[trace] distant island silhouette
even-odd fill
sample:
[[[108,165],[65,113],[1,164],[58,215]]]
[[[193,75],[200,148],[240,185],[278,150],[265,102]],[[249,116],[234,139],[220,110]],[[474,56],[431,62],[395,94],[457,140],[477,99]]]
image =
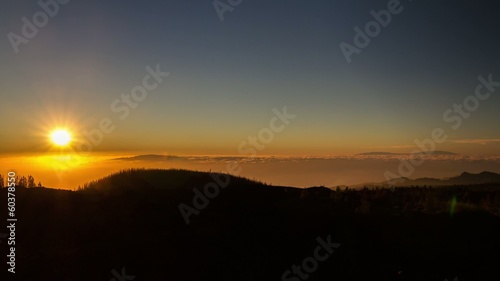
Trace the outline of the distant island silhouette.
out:
[[[402,155],[411,154],[413,153],[402,153],[384,152],[367,152],[358,154],[359,155],[375,156],[394,155]],[[438,150],[434,151],[426,152],[420,151],[413,154],[425,154],[442,155],[457,155],[459,154],[447,151],[439,151]]]

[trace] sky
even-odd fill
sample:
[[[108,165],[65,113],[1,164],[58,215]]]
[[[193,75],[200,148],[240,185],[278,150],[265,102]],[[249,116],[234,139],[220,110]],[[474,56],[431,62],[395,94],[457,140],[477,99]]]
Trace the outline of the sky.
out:
[[[227,173],[274,185],[301,187],[324,186],[332,188],[345,185],[355,188],[368,184],[383,184],[387,182],[386,173],[392,173],[400,177],[417,178],[432,178],[443,179],[457,176],[464,172],[479,173],[486,171],[500,173],[500,156],[476,156],[456,154],[434,154],[421,157],[423,161],[418,165],[411,165],[411,155],[405,154],[393,154],[379,155],[375,154],[326,156],[258,156],[254,157],[238,156],[218,156],[210,155],[174,156],[152,154],[148,155],[98,154],[94,153],[90,156],[82,157],[75,155],[43,155],[8,157],[1,157],[2,167],[15,172],[19,175],[31,175],[45,186],[54,188],[75,189],[90,181],[99,179],[124,169],[136,168],[185,169],[208,172]],[[229,170],[228,165],[237,168]]]
[[[30,155],[61,152],[48,141],[49,132],[59,127],[70,129],[74,139],[65,152],[87,151],[83,143],[91,144],[92,153],[119,153],[130,154],[153,153],[173,155],[244,155],[241,145],[264,130],[268,133],[271,120],[283,109],[295,117],[262,148],[257,151],[259,155],[328,155],[353,154],[373,151],[410,152],[416,150],[415,141],[430,138],[434,129],[441,128],[448,138],[436,149],[475,155],[500,154],[500,133],[497,127],[500,116],[500,87],[464,117],[452,111],[446,120],[442,115],[475,94],[479,76],[500,82],[498,46],[499,4],[495,1],[400,1],[313,1],[241,1],[240,5],[229,6],[239,1],[86,1],[72,0],[65,4],[57,3],[58,9],[34,35],[17,45],[12,43],[12,34],[23,36],[23,16],[33,23],[33,16],[44,9],[35,1],[6,0],[0,12],[0,33],[5,35],[0,42],[0,94],[2,98],[0,114],[0,155]],[[351,54],[349,63],[339,45],[343,42],[355,47],[356,26],[365,31],[365,25],[374,19],[371,11],[388,10],[390,5],[397,5],[399,12],[391,15],[391,20],[357,53]],[[147,68],[169,74],[148,83],[157,85],[139,101],[125,110],[122,95],[130,95],[151,72]],[[113,129],[111,133],[94,134],[94,141],[83,133],[98,130],[103,119],[107,120],[104,127]],[[231,7],[220,16],[213,3]]]

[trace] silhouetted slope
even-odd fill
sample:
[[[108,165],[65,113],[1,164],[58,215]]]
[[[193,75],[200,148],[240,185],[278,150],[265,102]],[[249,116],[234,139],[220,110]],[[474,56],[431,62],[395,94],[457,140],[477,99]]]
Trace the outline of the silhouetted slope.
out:
[[[136,276],[136,280],[281,280],[282,274],[294,264],[301,264],[306,257],[312,256],[317,243],[315,238],[331,236],[333,241],[342,244],[307,280],[442,280],[459,276],[459,280],[498,280],[497,263],[500,258],[500,220],[498,216],[500,197],[497,186],[459,187],[434,189],[426,188],[404,188],[354,191],[347,189],[332,190],[322,187],[303,189],[269,186],[232,176],[228,185],[197,215],[193,215],[187,226],[178,209],[180,203],[192,205],[193,187],[202,190],[204,185],[213,181],[213,174],[179,170],[131,170],[116,174],[91,184],[85,190],[77,192],[47,189],[19,189],[17,193],[19,222],[17,230],[18,244],[18,261],[16,277],[20,280],[111,280],[111,269],[119,271],[125,266],[127,274]],[[6,252],[6,243],[0,243],[1,252]],[[450,208],[454,197],[456,204],[452,213]]]
[[[210,173],[185,170],[169,169],[171,170],[159,169],[131,169],[122,171],[84,185],[83,189],[134,189],[157,188],[192,188],[200,184],[203,184],[214,179],[210,177]],[[232,181],[237,180],[239,184],[243,181],[250,183],[251,181],[238,177],[230,176]],[[212,175],[224,175],[222,174],[212,173]],[[252,184],[256,184],[254,181]]]

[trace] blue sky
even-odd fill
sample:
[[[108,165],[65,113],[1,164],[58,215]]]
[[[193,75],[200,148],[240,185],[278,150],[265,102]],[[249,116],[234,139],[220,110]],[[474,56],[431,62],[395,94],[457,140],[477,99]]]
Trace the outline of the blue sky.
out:
[[[473,93],[478,83],[477,76],[491,74],[500,81],[498,46],[498,4],[494,1],[400,1],[403,9],[359,55],[354,55],[349,65],[339,47],[340,42],[353,43],[355,26],[362,27],[373,19],[369,11],[386,9],[388,1],[244,1],[231,12],[226,12],[222,23],[211,1],[73,1],[61,6],[55,16],[15,53],[7,35],[10,31],[21,35],[22,17],[30,18],[42,8],[34,1],[4,1],[0,19],[3,39],[0,44],[0,80],[2,100],[0,153],[43,152],[48,149],[44,137],[52,127],[69,125],[75,136],[98,126],[100,118],[110,117],[117,128],[95,151],[164,151],[180,154],[235,154],[238,143],[265,127],[272,116],[272,109],[285,106],[299,117],[265,151],[270,154],[318,154],[355,153],[373,150],[409,149],[415,139],[427,138],[435,127],[443,127],[452,139],[462,143],[446,142],[442,148],[462,153],[500,153],[500,146],[494,141],[482,146],[473,142],[478,139],[500,139],[500,133],[495,127],[500,118],[498,93],[491,96],[455,132],[442,119],[443,112]],[[158,65],[170,75],[124,120],[119,120],[110,109],[111,102],[141,83],[146,72],[145,67]]]

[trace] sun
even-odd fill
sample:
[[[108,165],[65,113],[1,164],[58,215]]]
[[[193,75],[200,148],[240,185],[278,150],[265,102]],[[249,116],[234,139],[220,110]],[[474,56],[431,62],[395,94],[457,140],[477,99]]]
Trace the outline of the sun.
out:
[[[52,131],[50,135],[50,140],[51,138],[52,143],[58,146],[65,146],[69,144],[71,140],[71,135],[68,130],[64,129],[58,129],[53,131]]]

